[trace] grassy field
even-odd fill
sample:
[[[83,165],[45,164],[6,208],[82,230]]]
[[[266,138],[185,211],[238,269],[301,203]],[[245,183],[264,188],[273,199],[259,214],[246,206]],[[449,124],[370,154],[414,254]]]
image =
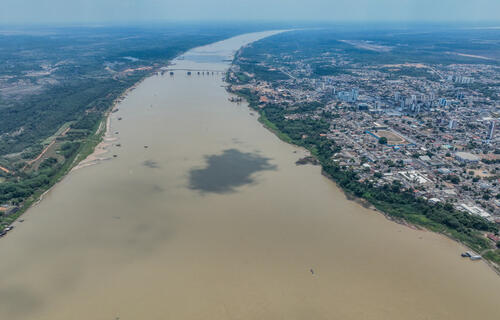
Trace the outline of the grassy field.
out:
[[[380,138],[380,137],[384,137],[388,139],[387,140],[388,144],[392,145],[397,144],[403,144],[408,142],[402,137],[398,135],[393,132],[386,130],[379,130],[372,133],[374,133],[374,134]]]

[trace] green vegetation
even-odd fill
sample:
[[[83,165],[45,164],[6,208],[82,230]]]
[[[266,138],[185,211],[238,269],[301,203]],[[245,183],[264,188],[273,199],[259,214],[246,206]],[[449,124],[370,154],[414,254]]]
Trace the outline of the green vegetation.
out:
[[[493,262],[497,264],[498,265],[500,265],[500,250],[492,250],[485,252],[483,255],[484,258]]]
[[[0,139],[0,155],[21,151],[34,144],[42,141],[54,134],[61,127],[70,121],[75,121],[81,117],[89,110],[94,110],[101,115],[122,92],[141,78],[139,75],[123,80],[117,80],[111,79],[99,81],[80,82],[74,85],[65,85],[52,88],[41,94],[24,99],[22,104],[15,104],[11,107],[0,110],[0,134],[13,132],[19,129],[20,124],[25,128],[22,132],[8,139]]]
[[[316,63],[312,65],[314,75],[319,77],[324,76],[332,76],[344,74],[349,74],[350,72],[346,69],[342,67],[333,66],[331,65],[327,65]]]
[[[280,131],[276,125],[268,119],[264,112],[259,116],[259,121],[267,128],[277,135],[279,139],[283,141],[288,143],[292,143],[294,141],[287,134]]]
[[[245,62],[240,65],[241,70],[246,72],[250,74],[254,74],[256,77],[269,79],[272,80],[285,80],[289,78],[287,75],[282,72],[278,70],[272,70],[265,67],[256,63],[254,62],[256,61],[249,61]]]
[[[248,82],[251,78],[244,73],[238,72],[236,75],[238,79],[241,83],[248,83]]]
[[[413,77],[418,77],[425,78],[429,80],[436,81],[440,78],[435,74],[431,73],[427,68],[405,67],[399,67],[397,68],[382,68],[381,71],[390,74],[390,78],[396,80],[402,76]]]
[[[14,221],[32,205],[45,191],[51,187],[66,175],[71,169],[73,165],[84,159],[93,152],[96,145],[101,141],[104,130],[97,132],[100,123],[96,123],[94,132],[91,136],[80,142],[67,142],[63,144],[60,149],[65,158],[64,162],[60,163],[54,158],[50,157],[42,161],[38,170],[30,173],[20,172],[17,179],[10,179],[6,182],[0,184],[0,203],[9,203],[13,205],[22,207],[16,212],[6,216],[0,216],[0,230]]]

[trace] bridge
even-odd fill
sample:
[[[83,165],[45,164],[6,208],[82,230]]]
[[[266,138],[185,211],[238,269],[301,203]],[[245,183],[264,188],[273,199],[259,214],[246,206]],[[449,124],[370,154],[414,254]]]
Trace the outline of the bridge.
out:
[[[183,71],[188,72],[213,73],[223,73],[227,72],[224,70],[220,70],[202,69],[198,69],[180,68],[169,68],[164,70],[162,70],[166,72]]]

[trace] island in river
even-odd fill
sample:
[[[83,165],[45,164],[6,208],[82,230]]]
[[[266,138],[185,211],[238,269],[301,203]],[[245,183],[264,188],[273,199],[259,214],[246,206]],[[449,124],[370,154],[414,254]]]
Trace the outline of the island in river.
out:
[[[459,256],[464,247],[441,235],[412,229],[396,224],[348,199],[334,183],[322,176],[319,166],[297,166],[294,162],[309,155],[306,150],[282,142],[260,124],[250,110],[230,102],[220,74],[206,74],[206,70],[225,71],[234,52],[243,45],[274,33],[267,32],[240,36],[195,49],[176,59],[172,68],[195,70],[190,76],[184,71],[153,75],[142,82],[118,105],[119,111],[110,114],[110,134],[118,138],[108,150],[118,157],[71,172],[23,216],[26,221],[0,242],[0,271],[4,276],[0,280],[0,318],[17,319],[235,319],[317,318],[370,319],[496,319],[499,313],[500,279],[482,262],[464,263]]]

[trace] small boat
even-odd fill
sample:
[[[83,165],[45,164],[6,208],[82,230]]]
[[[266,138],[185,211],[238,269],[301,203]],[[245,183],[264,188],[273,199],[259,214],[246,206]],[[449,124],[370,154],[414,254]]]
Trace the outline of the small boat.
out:
[[[482,258],[481,256],[469,251],[465,252],[460,255],[465,258],[467,258],[467,257],[474,261],[477,260],[481,260]]]

